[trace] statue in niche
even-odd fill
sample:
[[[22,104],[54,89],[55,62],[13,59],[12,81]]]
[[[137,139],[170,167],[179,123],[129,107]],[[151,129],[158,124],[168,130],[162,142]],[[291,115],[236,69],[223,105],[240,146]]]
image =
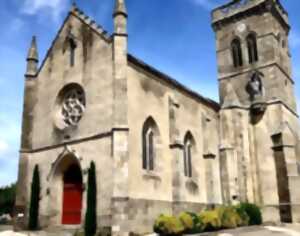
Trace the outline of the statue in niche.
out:
[[[256,102],[262,100],[264,94],[264,90],[262,82],[262,79],[261,79],[264,75],[260,72],[259,71],[255,71],[251,76],[246,89],[250,96],[251,103],[252,102]]]

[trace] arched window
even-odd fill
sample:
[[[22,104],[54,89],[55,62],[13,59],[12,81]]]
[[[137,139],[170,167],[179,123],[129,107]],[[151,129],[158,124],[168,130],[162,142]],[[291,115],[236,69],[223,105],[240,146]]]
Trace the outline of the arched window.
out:
[[[157,147],[156,146],[158,142],[159,133],[158,128],[155,122],[152,117],[149,117],[144,124],[143,129],[142,136],[143,148],[142,146],[143,152],[143,156],[142,165],[143,169],[151,171],[155,169],[155,161],[157,152],[156,151]]]
[[[239,39],[237,38],[232,41],[231,46],[233,62],[235,68],[242,66],[243,66],[243,61],[242,54],[241,43]]]
[[[192,177],[192,157],[194,145],[194,140],[190,132],[189,132],[185,135],[184,142],[184,173],[186,177]]]
[[[247,43],[248,50],[249,62],[250,64],[254,64],[253,63],[258,61],[258,55],[257,46],[257,42],[255,34],[252,33],[247,36],[247,41],[246,39]]]

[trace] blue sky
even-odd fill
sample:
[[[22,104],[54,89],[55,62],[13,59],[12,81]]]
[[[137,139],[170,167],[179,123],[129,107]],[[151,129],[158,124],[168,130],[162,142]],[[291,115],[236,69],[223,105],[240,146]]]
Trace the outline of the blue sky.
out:
[[[127,0],[129,16],[129,52],[175,78],[191,88],[208,97],[218,100],[218,93],[216,67],[216,60],[214,36],[210,26],[210,10],[218,5],[229,1],[227,0]],[[71,4],[71,0],[0,0],[0,27],[2,31],[0,39],[0,186],[9,184],[16,180],[17,172],[23,98],[25,59],[32,35],[37,35],[40,55],[40,60],[44,57],[45,53],[69,9]],[[300,1],[290,0],[282,0],[283,4],[289,12],[292,29],[290,39],[290,45],[293,58],[294,78],[297,84],[295,89],[298,101],[300,101],[300,22],[299,17]],[[112,31],[112,22],[111,18],[114,0],[77,0],[77,4],[89,15],[110,32]]]

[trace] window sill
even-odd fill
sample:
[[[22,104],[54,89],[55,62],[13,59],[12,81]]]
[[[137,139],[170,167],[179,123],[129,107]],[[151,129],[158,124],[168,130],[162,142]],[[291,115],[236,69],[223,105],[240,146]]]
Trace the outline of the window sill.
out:
[[[161,178],[159,174],[157,172],[148,170],[143,170],[143,178],[148,179],[152,179],[161,180]]]

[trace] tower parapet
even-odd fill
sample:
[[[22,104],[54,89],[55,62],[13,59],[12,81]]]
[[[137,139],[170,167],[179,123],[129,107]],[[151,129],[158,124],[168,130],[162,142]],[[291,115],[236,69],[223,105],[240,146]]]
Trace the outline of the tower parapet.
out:
[[[216,29],[224,24],[231,23],[233,18],[238,18],[248,16],[249,12],[258,11],[268,10],[276,17],[277,17],[281,24],[289,30],[290,29],[288,17],[288,13],[284,9],[279,0],[234,0],[226,4],[221,6],[217,8],[212,11],[212,24],[214,29]]]

